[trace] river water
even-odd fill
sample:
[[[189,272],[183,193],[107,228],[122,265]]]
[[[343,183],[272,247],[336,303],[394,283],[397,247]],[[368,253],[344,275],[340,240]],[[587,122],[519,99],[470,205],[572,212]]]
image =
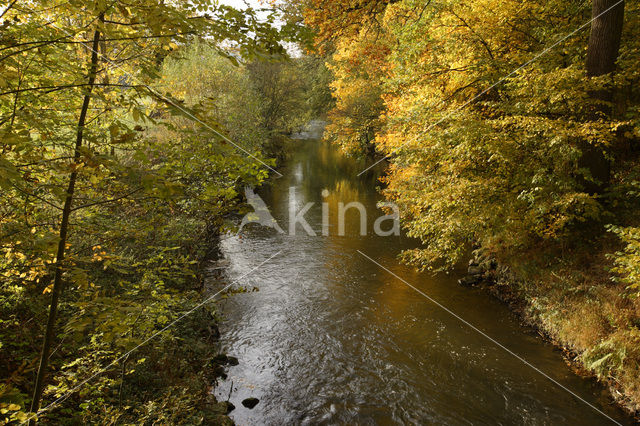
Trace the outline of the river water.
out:
[[[230,415],[239,425],[340,424],[544,424],[589,425],[612,424],[611,420],[589,406],[586,401],[621,423],[631,423],[618,409],[612,407],[602,387],[572,374],[559,353],[518,322],[505,306],[480,290],[460,287],[456,282],[463,272],[433,276],[399,264],[396,257],[401,250],[415,246],[415,242],[401,236],[382,237],[374,235],[372,221],[385,213],[375,207],[380,198],[376,173],[356,177],[366,165],[340,155],[335,148],[316,140],[298,140],[278,180],[260,194],[283,229],[288,230],[289,209],[299,210],[308,202],[316,203],[304,217],[319,236],[310,236],[299,226],[295,235],[283,234],[251,223],[239,235],[226,238],[221,247],[228,261],[227,278],[253,291],[232,296],[222,304],[222,346],[226,353],[239,357],[240,365],[229,368],[227,380],[220,383],[216,391],[219,401],[228,399],[237,407]],[[585,400],[578,399],[363,256],[359,250],[528,361]],[[363,202],[369,214],[368,235],[361,236],[357,211],[347,214],[346,236],[338,236],[337,218],[338,202]],[[329,207],[329,236],[321,236],[323,201]],[[259,397],[260,403],[251,411],[240,404],[246,397]],[[243,276],[273,255],[277,255],[247,277]]]

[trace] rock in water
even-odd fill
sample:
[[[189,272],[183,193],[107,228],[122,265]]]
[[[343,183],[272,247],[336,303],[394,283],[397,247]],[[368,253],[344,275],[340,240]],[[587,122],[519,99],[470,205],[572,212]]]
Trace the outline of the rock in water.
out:
[[[235,366],[239,364],[238,358],[232,356],[228,356],[225,354],[218,354],[210,361],[214,365],[228,365]]]
[[[470,275],[458,280],[458,284],[462,286],[472,286],[479,283],[482,279],[481,276],[476,275],[472,276]]]
[[[259,402],[260,401],[256,398],[247,398],[242,401],[242,405],[250,409],[253,409]]]
[[[213,368],[213,373],[214,377],[219,378],[223,379],[221,380],[226,380],[227,376],[225,369],[220,365],[215,365]]]
[[[228,358],[227,355],[223,354],[218,354],[213,358],[212,362],[221,365],[225,364],[228,362]]]

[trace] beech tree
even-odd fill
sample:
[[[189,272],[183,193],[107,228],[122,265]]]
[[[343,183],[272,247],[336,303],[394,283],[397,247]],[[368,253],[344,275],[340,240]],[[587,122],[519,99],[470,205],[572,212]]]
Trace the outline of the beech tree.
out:
[[[203,99],[186,96],[175,82],[164,86],[158,83],[165,58],[201,38],[230,65],[240,57],[285,53],[279,42],[287,36],[255,16],[255,11],[242,12],[202,0],[183,4],[139,0],[128,2],[98,0],[91,2],[12,1],[1,9],[0,68],[0,185],[3,202],[0,226],[2,320],[9,325],[2,333],[2,361],[8,380],[0,389],[0,408],[6,421],[31,419],[63,407],[76,386],[114,362],[195,300],[194,244],[186,243],[196,228],[220,228],[224,216],[237,207],[237,183],[256,185],[267,177],[272,162],[261,153],[262,145],[239,133],[229,137],[228,116],[210,114]],[[90,389],[105,389],[127,380],[125,375],[99,377]],[[71,413],[89,413],[98,406],[76,403]],[[33,372],[36,340],[43,334],[37,372]],[[53,405],[42,412],[43,394]],[[171,140],[158,136],[173,131]],[[26,383],[33,373],[36,383]]]
[[[624,19],[624,0],[609,1],[593,0],[591,30],[588,45],[586,61],[586,72],[589,77],[600,77],[614,72],[616,67],[622,34]],[[588,170],[590,179],[583,179],[582,183],[587,191],[598,194],[602,193],[611,181],[611,166],[605,149],[601,146],[582,142],[581,147],[582,154],[580,165]],[[611,103],[613,93],[605,88],[591,92],[592,96],[602,103],[594,108],[594,119],[598,119],[598,112],[610,116],[613,112],[613,108],[606,108],[605,103]]]
[[[375,134],[375,149],[389,157],[387,196],[405,207],[405,224],[410,235],[421,239],[426,246],[406,253],[404,258],[422,267],[453,265],[464,254],[470,241],[509,252],[541,244],[558,243],[579,233],[580,224],[598,222],[607,211],[602,196],[613,153],[602,154],[620,137],[612,128],[626,128],[627,117],[593,114],[601,110],[602,99],[591,95],[606,86],[613,90],[624,81],[637,81],[637,67],[622,68],[613,83],[593,67],[613,72],[623,32],[623,3],[595,1],[591,12],[580,2],[502,3],[498,13],[491,0],[480,0],[465,4],[414,0],[395,2],[362,2],[352,8],[338,1],[310,6],[309,21],[317,24],[319,44],[339,34],[337,45],[356,49],[354,34],[364,34],[379,44],[368,51],[379,54],[383,62],[365,61],[378,71],[353,66],[364,56],[361,51],[346,61],[340,48],[334,56],[334,89],[338,103],[333,112],[336,140],[347,137],[354,117],[342,120],[345,93],[360,93],[353,110],[364,111],[383,101],[376,115],[381,122]],[[545,48],[586,23],[593,16],[591,36],[581,32],[541,55]],[[634,55],[635,41],[628,39],[626,55]],[[324,20],[328,9],[341,11]],[[334,29],[341,26],[350,32],[343,35]],[[387,45],[391,52],[383,54]]]
[[[592,7],[592,18],[591,29],[587,52],[586,64],[587,74],[590,76],[595,77],[611,73],[615,70],[616,62],[618,58],[624,22],[624,12],[625,4],[624,0],[593,0]]]

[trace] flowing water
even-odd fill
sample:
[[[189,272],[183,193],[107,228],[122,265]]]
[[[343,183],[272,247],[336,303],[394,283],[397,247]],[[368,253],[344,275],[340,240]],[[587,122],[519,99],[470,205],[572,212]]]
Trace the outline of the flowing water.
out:
[[[316,140],[298,140],[279,180],[260,194],[283,229],[287,230],[290,207],[297,211],[310,201],[316,203],[304,217],[319,236],[309,236],[300,226],[294,236],[253,224],[246,226],[240,235],[224,239],[222,249],[229,262],[226,277],[253,291],[232,296],[223,303],[222,343],[224,351],[239,358],[240,365],[229,368],[229,377],[215,390],[219,400],[229,399],[237,407],[230,415],[239,425],[260,424],[550,424],[583,425],[612,424],[611,420],[589,407],[588,402],[623,424],[631,421],[612,405],[601,387],[572,373],[559,353],[518,322],[505,306],[480,290],[460,287],[456,282],[463,272],[435,276],[416,272],[396,261],[399,252],[416,244],[402,236],[382,237],[374,235],[372,221],[385,213],[375,207],[380,198],[376,173],[356,177],[365,165],[340,155],[334,148]],[[363,256],[359,250],[528,361],[583,399],[578,399]],[[357,211],[347,214],[346,236],[338,236],[337,219],[338,202],[361,201],[369,212],[368,235],[361,236]],[[329,206],[330,235],[324,238],[321,233],[323,201]],[[259,397],[260,403],[251,411],[239,403],[246,397]],[[273,255],[277,255],[250,275],[244,276]]]

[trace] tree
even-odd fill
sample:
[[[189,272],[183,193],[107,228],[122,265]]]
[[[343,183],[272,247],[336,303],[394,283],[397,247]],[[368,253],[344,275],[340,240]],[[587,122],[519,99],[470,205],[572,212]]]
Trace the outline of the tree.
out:
[[[586,62],[587,76],[596,77],[610,73],[615,70],[616,62],[618,58],[622,34],[624,18],[624,10],[625,4],[624,0],[593,0],[592,5],[592,18],[591,31],[588,45]]]
[[[320,47],[331,49],[333,42],[343,37],[351,37],[359,33],[361,29],[373,30],[382,30],[382,18],[388,6],[401,0],[363,0],[356,2],[345,0],[324,1],[320,0],[310,0],[306,6],[306,22],[317,31],[317,42]]]
[[[91,49],[87,80],[87,89],[84,95],[77,125],[75,146],[73,150],[73,161],[60,222],[58,248],[56,253],[51,301],[42,352],[38,369],[30,411],[32,413],[36,413],[40,407],[40,400],[42,396],[44,382],[52,344],[53,343],[59,298],[62,291],[62,280],[71,212],[73,204],[75,188],[78,177],[78,172],[75,165],[79,165],[84,139],[84,131],[93,88],[96,80],[98,67],[98,51],[101,39],[100,25],[104,25],[104,14],[99,12]]]
[[[343,104],[340,93],[384,98],[384,107],[373,113],[380,120],[375,137],[377,150],[390,158],[386,195],[404,208],[404,222],[410,235],[421,239],[426,246],[406,253],[405,259],[423,267],[452,266],[465,252],[471,241],[489,249],[511,254],[542,245],[551,246],[576,238],[587,223],[595,224],[602,219],[606,208],[599,196],[588,188],[601,177],[585,165],[587,146],[599,147],[612,145],[619,135],[610,129],[624,125],[626,119],[618,116],[593,120],[593,109],[600,102],[588,95],[603,86],[602,78],[585,79],[584,37],[569,38],[557,49],[536,57],[562,34],[569,34],[585,22],[587,11],[580,2],[502,2],[498,12],[492,0],[479,0],[462,5],[454,2],[410,0],[376,5],[376,18],[371,22],[369,14],[331,19],[318,24],[320,40],[329,38],[321,29],[342,25],[355,28],[390,47],[373,73],[361,67],[349,67],[364,55],[357,53],[335,74],[339,109]],[[312,6],[310,21],[319,20],[328,9],[344,7],[340,2]],[[336,135],[347,135],[351,127],[335,116]],[[619,82],[638,79],[632,67],[615,80]],[[353,37],[341,35],[340,42],[357,52]],[[594,37],[603,21],[594,21]],[[361,109],[367,103],[357,100],[353,104]],[[382,54],[384,48],[371,49]]]
[[[588,44],[586,62],[586,72],[588,77],[597,77],[609,74],[614,72],[619,52],[624,20],[624,1],[612,1],[594,0],[592,6],[592,18],[591,31]],[[610,183],[611,175],[611,167],[610,162],[606,157],[605,149],[600,146],[582,142],[581,147],[582,154],[580,165],[589,171],[589,179],[583,179],[583,185],[589,193],[601,194]],[[612,90],[602,89],[591,92],[594,98],[600,101],[599,105],[594,108],[594,119],[598,119],[598,113],[609,115],[613,112],[611,108],[606,108],[606,103],[612,100]]]
[[[324,116],[331,102],[328,86],[329,81],[328,72],[322,59],[312,55],[306,55],[291,58],[283,57],[273,57],[266,61],[253,61],[246,65],[247,76],[262,106],[261,110],[262,118],[268,136],[266,140],[265,151],[274,157],[283,158],[284,152],[283,148],[286,136],[304,127],[310,120]]]
[[[334,80],[331,84],[332,91],[336,104],[330,111],[328,116],[330,121],[326,129],[325,137],[337,144],[344,152],[354,155],[367,155],[374,157],[376,150],[374,140],[381,128],[380,116],[384,108],[382,78],[390,50],[384,37],[377,37],[363,30],[359,35],[343,38],[337,44],[328,68],[333,72]]]
[[[576,351],[585,367],[607,381],[613,379],[617,395],[622,394],[632,411],[638,408],[638,330],[637,325],[638,300],[627,297],[638,295],[639,182],[640,50],[638,3],[594,0],[592,9],[583,1],[410,0],[353,2],[339,0],[311,2],[307,21],[316,27],[318,45],[337,47],[334,84],[340,114],[333,115],[328,134],[343,146],[357,116],[353,111],[366,110],[367,98],[385,101],[375,113],[375,148],[388,159],[383,194],[400,207],[406,233],[423,244],[402,254],[402,260],[421,269],[450,270],[472,252],[501,285],[524,302],[539,326],[560,342]],[[367,57],[360,52],[364,40],[380,41],[389,50],[377,49],[381,59],[374,72],[369,72]],[[607,222],[625,246],[604,262],[615,244],[605,231]],[[581,30],[593,16],[591,35]]]
[[[214,211],[217,222],[225,212],[224,201],[232,199],[239,180],[248,184],[259,182],[267,175],[259,145],[230,145],[225,128],[203,113],[200,101],[187,106],[162,89],[153,88],[163,60],[170,52],[199,37],[211,39],[213,48],[228,57],[239,54],[250,57],[258,53],[283,54],[279,33],[269,23],[257,20],[252,11],[241,13],[232,8],[198,1],[182,5],[141,0],[133,2],[11,2],[1,13],[3,35],[0,41],[0,128],[1,136],[0,183],[4,205],[1,219],[2,265],[2,297],[30,298],[35,316],[42,296],[51,293],[47,323],[30,412],[37,413],[43,393],[60,306],[65,307],[64,320],[71,324],[69,312],[92,311],[97,298],[114,305],[112,316],[122,322],[83,323],[74,327],[81,333],[91,327],[108,336],[109,354],[121,353],[138,337],[122,335],[122,324],[131,324],[130,310],[135,302],[122,302],[124,292],[117,279],[97,287],[102,278],[96,263],[131,271],[155,256],[143,251],[136,252],[137,259],[124,266],[126,256],[109,255],[100,247],[108,240],[112,247],[126,247],[133,229],[161,246],[158,236],[162,215],[185,213],[200,202],[201,211]],[[150,129],[160,121],[167,127],[175,126],[166,117],[180,115],[199,125],[180,129],[185,141],[194,133],[207,142],[200,151],[213,169],[209,171],[206,191],[192,191],[186,176],[195,177],[172,157],[159,152],[160,143],[150,138]],[[141,212],[150,207],[159,217],[151,218]],[[180,269],[190,261],[175,257]],[[173,304],[164,299],[165,315]],[[63,303],[62,290],[68,291],[68,302]],[[163,294],[162,288],[152,291],[153,295]]]
[[[297,76],[294,67],[277,59],[269,61],[254,61],[247,66],[252,83],[255,89],[264,101],[263,111],[266,127],[270,133],[282,132],[287,133],[300,124],[296,119],[299,115],[299,108],[302,101],[298,96],[301,92],[301,79]]]

